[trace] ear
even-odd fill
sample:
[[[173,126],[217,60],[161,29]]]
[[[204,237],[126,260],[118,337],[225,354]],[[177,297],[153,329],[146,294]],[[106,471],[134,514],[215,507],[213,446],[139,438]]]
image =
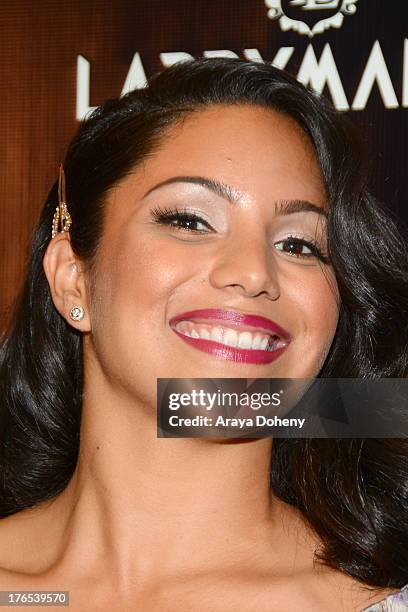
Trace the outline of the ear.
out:
[[[56,308],[72,327],[84,332],[91,331],[89,312],[89,304],[87,286],[84,269],[80,261],[76,258],[71,246],[69,233],[65,232],[60,232],[57,236],[52,239],[43,258],[43,268],[48,281],[53,302]],[[85,317],[80,321],[73,321],[70,316],[70,310],[75,306],[82,306],[85,311]]]

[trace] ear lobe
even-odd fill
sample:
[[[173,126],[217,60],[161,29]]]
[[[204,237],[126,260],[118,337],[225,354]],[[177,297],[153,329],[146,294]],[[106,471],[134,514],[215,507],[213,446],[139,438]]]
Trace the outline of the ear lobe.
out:
[[[85,275],[80,262],[75,256],[70,243],[69,233],[61,233],[51,240],[43,259],[43,268],[49,284],[52,299],[55,306],[60,313],[67,321],[72,326],[82,331],[90,331],[90,326],[88,302],[88,298],[86,288]],[[85,312],[84,317],[79,321],[74,321],[70,315],[70,310],[76,306],[82,306]]]

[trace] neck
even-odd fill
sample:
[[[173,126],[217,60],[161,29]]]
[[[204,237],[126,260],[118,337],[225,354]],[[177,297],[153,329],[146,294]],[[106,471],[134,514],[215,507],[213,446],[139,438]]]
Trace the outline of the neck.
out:
[[[60,507],[65,508],[64,545],[64,558],[85,558],[87,569],[93,554],[96,567],[98,559],[105,558],[125,583],[135,575],[148,577],[190,571],[205,571],[248,560],[248,554],[257,558],[261,549],[285,547],[286,534],[282,530],[282,507],[286,505],[271,496],[269,474],[273,439],[215,440],[192,438],[157,438],[155,406],[147,407],[122,393],[114,392],[106,382],[92,380],[92,385],[85,386],[79,459],[74,475],[67,488],[60,497]]]

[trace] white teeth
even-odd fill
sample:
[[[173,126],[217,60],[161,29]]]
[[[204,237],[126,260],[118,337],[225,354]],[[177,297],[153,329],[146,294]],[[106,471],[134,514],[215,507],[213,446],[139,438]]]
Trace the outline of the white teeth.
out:
[[[231,329],[226,329],[224,335],[224,340],[223,340],[226,345],[234,347],[237,347],[238,343],[238,335],[236,331]]]
[[[248,331],[241,332],[227,327],[213,326],[206,324],[195,323],[190,321],[182,321],[176,324],[176,329],[187,336],[198,339],[212,340],[230,347],[255,350],[274,350],[280,346],[284,346],[279,337],[261,333],[259,332],[252,333]]]
[[[241,348],[247,349],[252,347],[252,334],[249,332],[241,332],[239,336],[238,345]]]
[[[211,330],[211,340],[213,340],[217,342],[222,342],[223,340],[223,329],[220,327],[213,327]]]
[[[262,337],[260,334],[256,334],[253,338],[252,343],[252,349],[256,349],[259,350],[261,345]]]
[[[260,350],[265,350],[268,344],[269,338],[267,337],[263,337],[260,343]]]

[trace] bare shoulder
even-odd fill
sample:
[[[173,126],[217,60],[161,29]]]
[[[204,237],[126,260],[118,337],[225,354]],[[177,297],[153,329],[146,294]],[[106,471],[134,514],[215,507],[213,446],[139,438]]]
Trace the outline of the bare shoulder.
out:
[[[6,567],[0,567],[0,590],[2,593],[2,604],[7,596],[5,592],[9,592],[11,597],[13,593],[25,591],[34,592],[32,591],[49,590],[44,588],[34,575],[20,571],[12,570]],[[3,550],[2,555],[3,557]]]
[[[389,588],[371,587],[341,572],[328,568],[324,568],[316,573],[307,573],[295,577],[291,585],[286,587],[286,592],[290,599],[285,606],[288,611],[302,609],[302,612],[326,612],[329,608],[331,612],[362,612],[365,608],[381,601],[389,595],[395,593],[399,589]]]
[[[23,510],[0,520],[0,579],[12,580],[13,576],[26,575],[41,573],[46,567],[50,565],[55,557],[55,549],[59,541],[60,525],[54,518],[52,511],[52,502],[47,502],[35,508]]]
[[[250,576],[238,573],[234,576],[211,575],[193,578],[187,582],[178,584],[173,581],[159,589],[153,598],[149,597],[145,600],[146,609],[162,611],[171,609],[178,612],[189,610],[220,612],[269,612],[282,609],[286,612],[337,612],[361,612],[367,607],[382,600],[388,595],[395,592],[395,589],[377,589],[371,590],[354,581],[347,584],[342,580],[329,580],[329,584],[318,581],[313,575],[295,576],[288,578],[276,578],[276,576]],[[179,607],[174,607],[174,602],[179,602]]]
[[[63,556],[61,529],[64,533],[59,512],[53,512],[52,505],[48,504],[39,508],[20,512],[0,520],[0,590],[70,590],[70,611],[89,609],[112,612],[130,610],[134,612],[148,609],[154,612],[160,612],[171,609],[175,612],[194,610],[262,612],[277,610],[311,612],[359,612],[394,593],[398,589],[371,589],[345,574],[321,566],[317,569],[311,562],[313,550],[312,544],[303,551],[297,538],[297,570],[293,571],[292,555],[286,560],[280,557],[275,565],[269,562],[269,547],[258,563],[252,558],[252,572],[248,566],[248,556],[239,564],[236,558],[228,566],[195,575],[188,579],[185,574],[171,578],[167,581],[158,581],[154,588],[145,590],[135,583],[125,600],[115,600],[117,590],[106,575],[101,579],[105,569],[105,561],[96,574],[78,572],[78,557],[66,565],[56,566],[56,561]]]
[[[290,579],[276,579],[276,577],[234,576],[210,575],[196,576],[186,582],[185,577],[180,577],[180,581],[173,579],[163,583],[160,588],[147,592],[140,591],[136,588],[134,593],[123,599],[117,599],[113,589],[106,590],[96,583],[85,581],[70,583],[61,576],[57,584],[43,576],[11,571],[0,567],[0,591],[38,591],[47,590],[51,591],[63,589],[69,592],[71,611],[86,609],[91,601],[93,610],[100,612],[140,612],[148,609],[154,612],[164,612],[171,609],[175,612],[186,612],[192,609],[206,611],[210,609],[215,612],[269,612],[273,610],[285,610],[285,612],[328,612],[360,612],[365,608],[384,599],[388,595],[394,593],[396,589],[376,589],[371,591],[355,581],[327,577],[323,583],[311,575],[295,576]]]

